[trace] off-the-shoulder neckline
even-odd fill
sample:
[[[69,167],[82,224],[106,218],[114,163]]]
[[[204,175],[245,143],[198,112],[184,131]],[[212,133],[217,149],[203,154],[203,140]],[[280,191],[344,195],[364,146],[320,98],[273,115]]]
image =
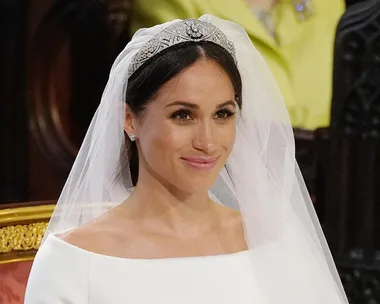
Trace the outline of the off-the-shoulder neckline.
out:
[[[237,257],[248,254],[250,250],[246,250],[233,253],[221,254],[210,255],[200,256],[178,257],[158,258],[151,258],[153,259],[145,258],[127,258],[108,255],[93,252],[82,248],[67,242],[61,239],[57,234],[51,233],[47,238],[45,242],[51,241],[64,246],[73,250],[79,251],[83,253],[101,258],[105,258],[110,259],[128,261],[143,261],[156,262],[179,261],[202,260],[223,259]]]

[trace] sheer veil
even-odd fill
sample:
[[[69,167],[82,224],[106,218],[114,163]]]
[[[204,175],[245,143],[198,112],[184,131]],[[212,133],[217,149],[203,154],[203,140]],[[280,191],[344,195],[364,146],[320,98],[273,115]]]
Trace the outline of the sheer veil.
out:
[[[237,60],[243,83],[243,107],[237,123],[236,143],[227,163],[210,192],[219,202],[240,210],[243,219],[245,234],[252,262],[252,270],[262,296],[262,303],[274,304],[283,303],[306,303],[311,304],[348,303],[329,250],[295,159],[295,149],[292,129],[286,108],[278,88],[267,66],[242,27],[234,23],[205,14],[200,20],[211,23],[222,30],[235,47]],[[127,144],[124,134],[125,92],[128,81],[128,68],[133,57],[143,45],[175,20],[146,29],[140,29],[114,62],[101,101],[58,202],[45,236],[75,228],[97,217],[126,199],[132,187],[131,179],[124,180],[118,175]],[[121,169],[127,174],[130,169],[126,166]]]

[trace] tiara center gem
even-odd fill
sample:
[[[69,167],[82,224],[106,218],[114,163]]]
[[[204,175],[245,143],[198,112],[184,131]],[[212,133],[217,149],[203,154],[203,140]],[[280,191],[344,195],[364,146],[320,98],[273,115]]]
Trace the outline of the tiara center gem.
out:
[[[189,37],[193,39],[199,39],[203,37],[203,32],[201,27],[200,24],[198,24],[191,22],[192,23],[188,23],[186,28],[186,32]]]

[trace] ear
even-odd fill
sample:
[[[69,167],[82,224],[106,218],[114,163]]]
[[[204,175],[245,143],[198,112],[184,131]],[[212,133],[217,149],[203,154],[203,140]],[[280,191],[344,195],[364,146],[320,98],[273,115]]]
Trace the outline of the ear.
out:
[[[133,113],[128,105],[127,104],[125,112],[125,116],[124,129],[128,136],[132,135],[136,136],[136,131],[135,127],[137,124],[137,119],[135,115]]]

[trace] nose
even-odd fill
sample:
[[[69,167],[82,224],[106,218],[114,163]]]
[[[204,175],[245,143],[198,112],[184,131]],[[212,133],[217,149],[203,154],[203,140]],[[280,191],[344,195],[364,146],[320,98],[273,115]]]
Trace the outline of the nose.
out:
[[[212,123],[213,122],[199,122],[195,128],[193,138],[193,147],[196,149],[206,153],[210,155],[214,154],[216,147],[214,132],[214,127]]]

